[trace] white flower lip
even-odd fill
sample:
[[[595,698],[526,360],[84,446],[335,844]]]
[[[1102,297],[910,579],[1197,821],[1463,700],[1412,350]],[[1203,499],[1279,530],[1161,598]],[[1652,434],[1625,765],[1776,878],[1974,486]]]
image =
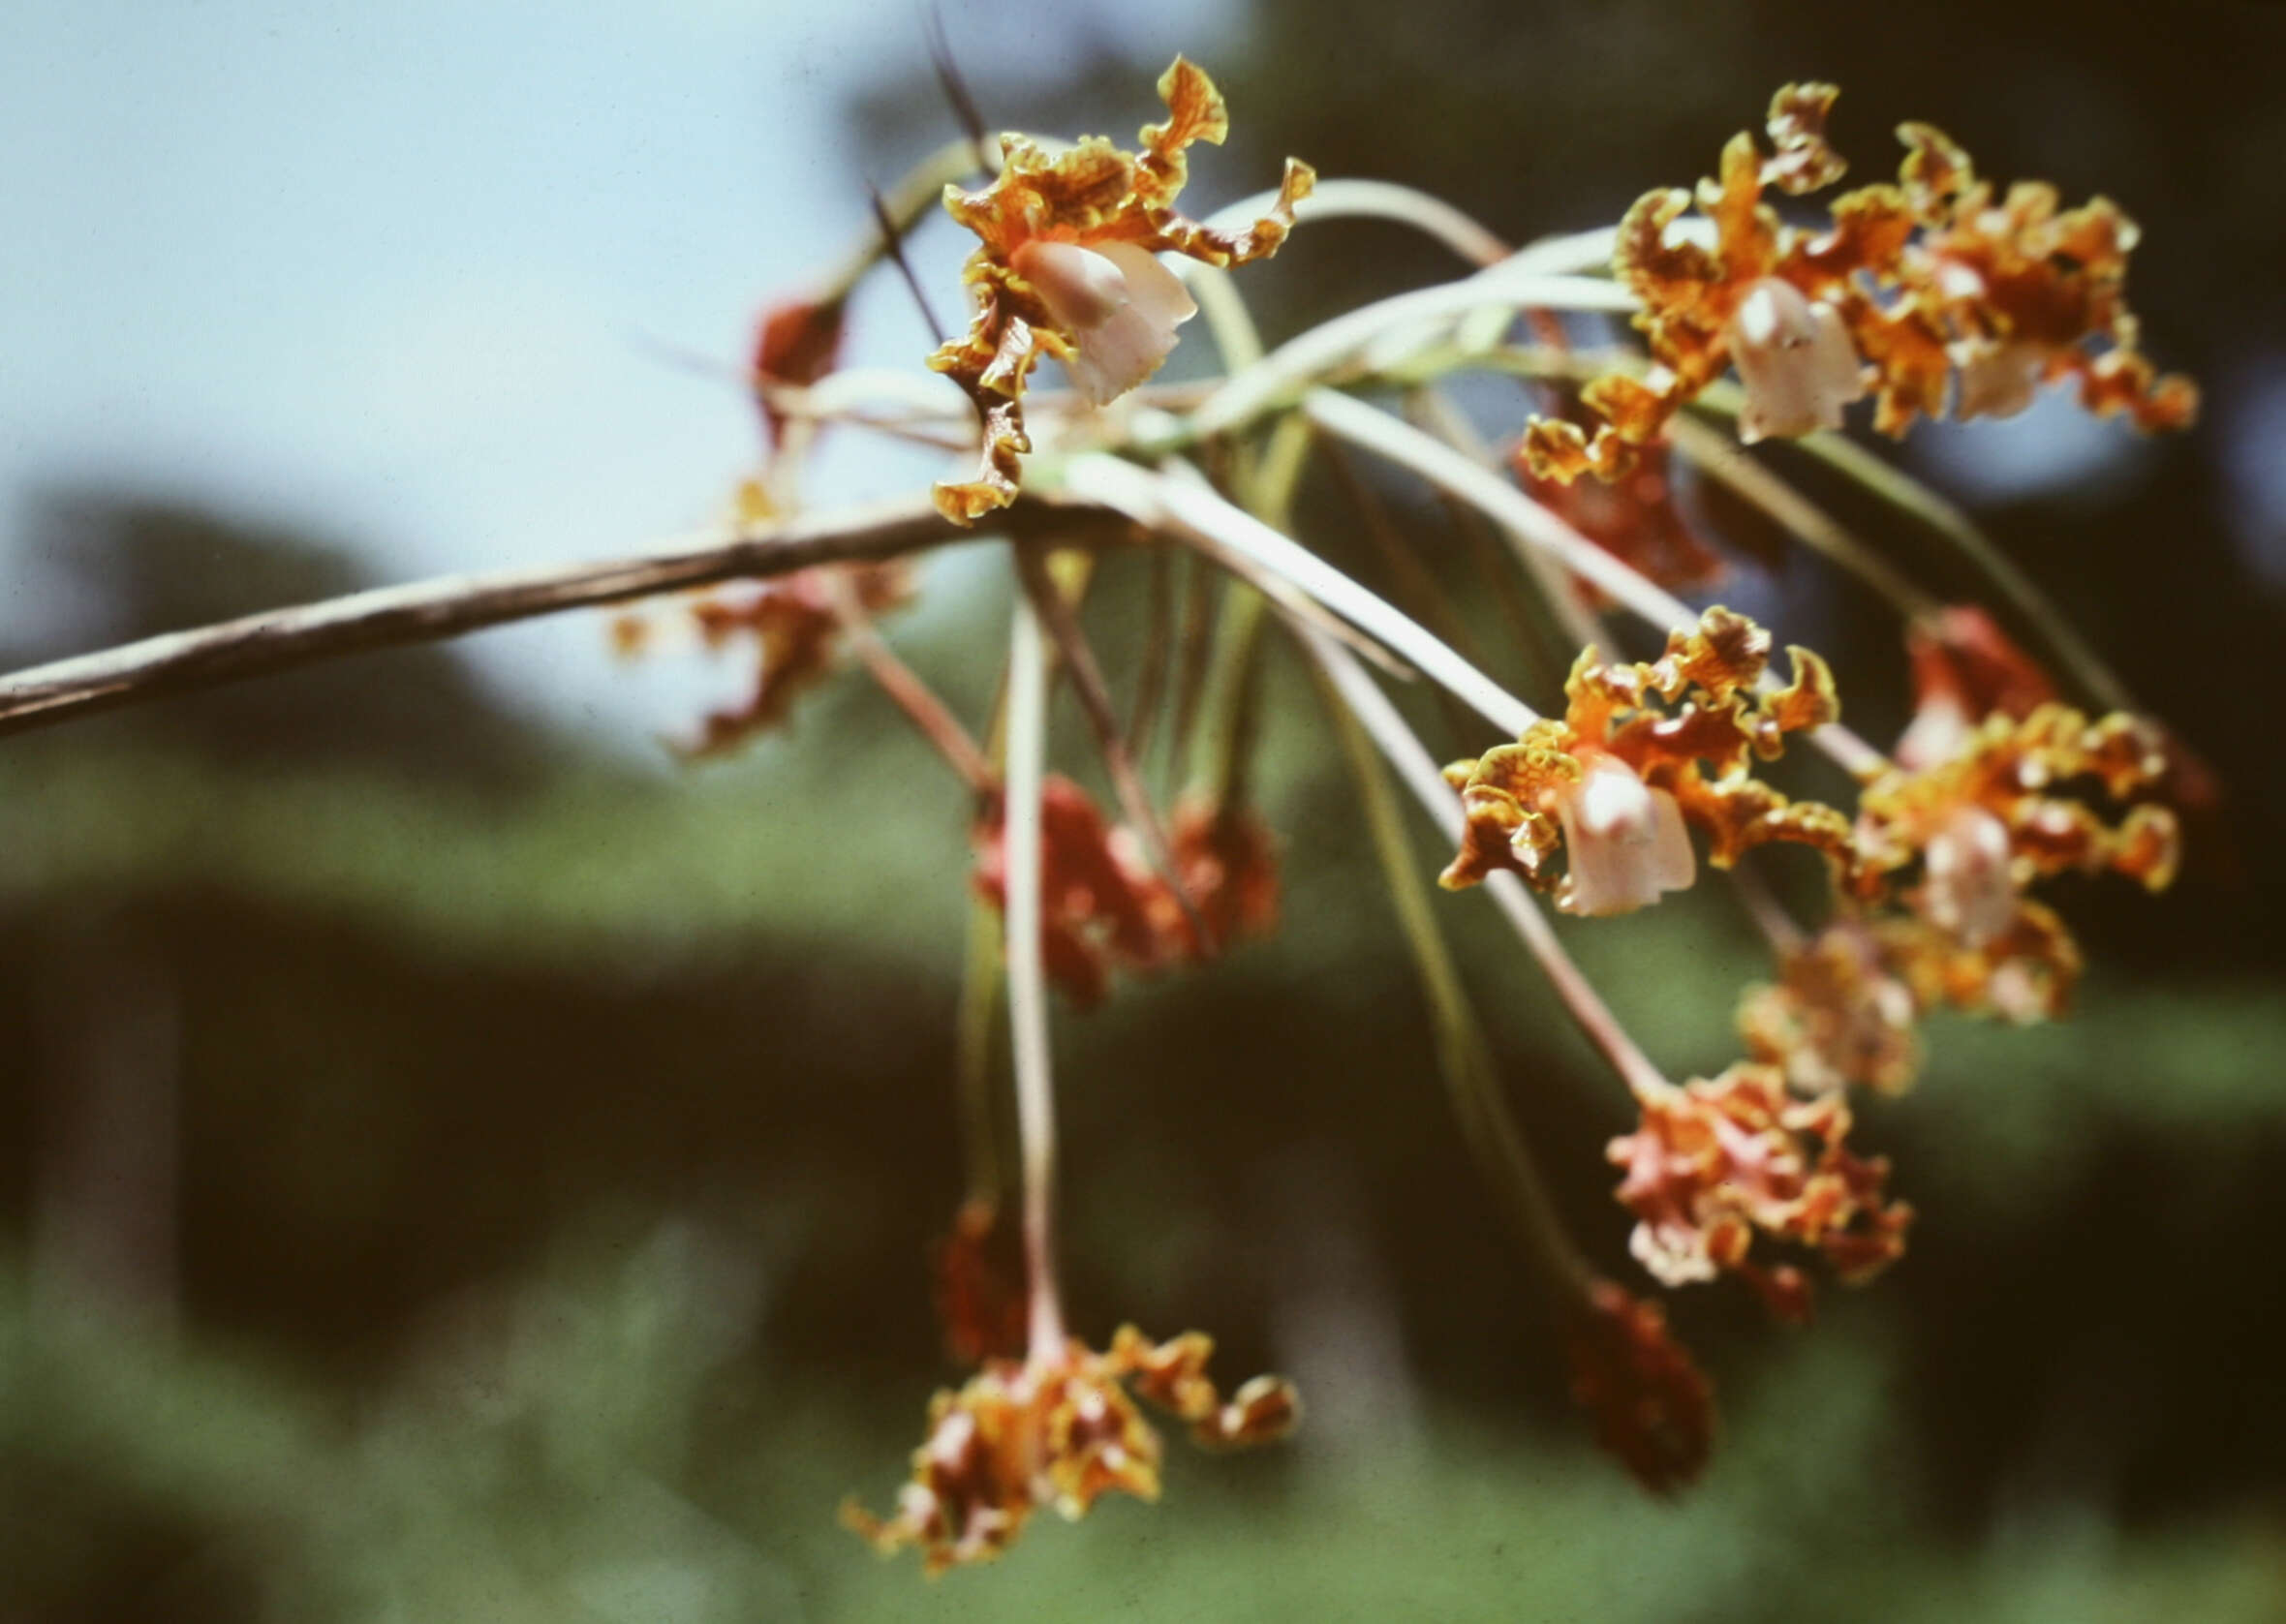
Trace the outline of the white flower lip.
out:
[[[1616,757],[1598,752],[1585,760],[1582,781],[1560,794],[1558,808],[1569,867],[1557,905],[1564,911],[1585,916],[1605,916],[1632,911],[1655,904],[1666,891],[1686,889],[1695,879],[1695,860],[1677,801],[1670,792],[1646,785],[1634,770]]]
[[[1843,406],[1864,396],[1865,384],[1859,361],[1838,313],[1826,304],[1810,302],[1795,286],[1772,276],[1750,286],[1731,320],[1731,349],[1747,398],[1739,419],[1740,439],[1748,444],[1769,437],[1791,438],[1841,426]]]
[[[1093,405],[1103,406],[1153,376],[1174,345],[1177,327],[1196,314],[1196,307],[1179,278],[1147,250],[1131,243],[1108,242],[1087,245],[1053,240],[1026,242],[1011,256],[1011,264],[1032,286],[1076,349],[1067,365],[1075,385]]]
[[[1931,921],[1974,948],[2004,935],[2017,918],[2019,900],[2012,871],[2013,853],[2008,828],[1995,813],[1974,805],[1957,809],[1926,843],[1926,910]]]

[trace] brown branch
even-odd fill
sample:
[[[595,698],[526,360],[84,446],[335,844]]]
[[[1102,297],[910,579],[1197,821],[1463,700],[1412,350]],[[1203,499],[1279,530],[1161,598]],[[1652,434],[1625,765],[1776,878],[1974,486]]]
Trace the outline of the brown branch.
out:
[[[724,528],[615,559],[447,577],[384,588],[141,640],[0,676],[0,734],[18,732],[129,704],[293,668],[373,649],[448,639],[484,628],[738,578],[765,578],[822,564],[879,561],[944,544],[979,540],[988,533],[954,528],[921,496],[796,517],[768,527]],[[1029,496],[997,517],[998,534],[1022,536],[1049,525],[1067,539],[1075,524],[1105,513],[1092,503]]]

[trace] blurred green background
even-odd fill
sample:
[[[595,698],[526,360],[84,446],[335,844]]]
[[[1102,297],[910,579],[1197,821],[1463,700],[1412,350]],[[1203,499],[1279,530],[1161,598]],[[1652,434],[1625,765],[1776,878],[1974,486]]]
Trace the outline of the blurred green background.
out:
[[[1864,180],[1887,169],[1899,118],[1939,123],[1992,173],[2115,195],[2147,230],[2132,288],[2151,353],[2208,385],[2207,422],[2163,444],[2044,407],[2015,424],[1921,432],[1908,460],[1969,505],[2227,785],[2169,896],[2062,887],[2093,966],[2072,1022],[2029,1032],[1938,1021],[1919,1090],[1863,1115],[1921,1216],[1905,1262],[1792,1333],[1730,1290],[1684,1293],[1670,1312],[1715,1379],[1725,1422],[1714,1469],[1677,1504],[1650,1503],[1586,1439],[1546,1312],[1472,1179],[1434,1072],[1424,1013],[1344,777],[1292,659],[1274,660],[1260,801],[1287,843],[1281,936],[1059,1023],[1071,1307],[1081,1331],[1209,1329],[1224,1374],[1292,1373],[1313,1414],[1287,1448],[1207,1462],[1171,1444],[1166,1503],[1037,1522],[1007,1562],[930,1585],[833,1526],[843,1493],[888,1502],[943,1364],[921,1259],[961,1193],[950,1077],[968,855],[961,790],[856,678],[810,698],[788,736],[687,772],[511,702],[448,650],[397,653],[6,741],[0,756],[0,1619],[649,1620],[918,1618],[2272,1619],[2286,1615],[2286,1390],[2276,1375],[2286,1234],[2279,761],[2268,673],[2286,573],[2286,132],[2278,7],[1966,8],[1260,4],[1214,15],[1211,66],[1234,104],[1231,150],[1201,162],[1203,202],[1236,195],[1284,154],[1438,190],[1514,238],[1608,220],[1649,185],[1689,182],[1787,77],[1838,79],[1838,142]],[[6,663],[354,588],[377,576],[348,538],[263,509],[107,477],[62,468],[11,516],[17,579],[75,606],[69,634],[20,631]],[[1444,900],[1511,1089],[1568,1218],[1599,1264],[1636,1284],[1601,1148],[1628,1112],[1477,898]],[[1730,1007],[1765,961],[1728,899],[1710,889],[1568,935],[1654,1057],[1681,1076],[1731,1058]],[[1020,49],[1048,10],[985,22],[950,7],[953,46],[996,123],[1129,133],[1161,61],[1077,13],[1051,80]],[[1854,721],[1883,740],[1903,719],[1903,656],[1879,608],[1710,504],[1740,558],[1720,596],[1834,656]],[[1250,286],[1272,335],[1449,268],[1391,229],[1307,230]],[[995,559],[932,569],[929,608],[889,628],[899,649],[973,719],[996,677],[1008,589]],[[884,176],[950,127],[908,54],[838,91],[847,141]],[[1773,458],[1936,586],[1966,590],[1920,542],[1780,451]],[[1143,568],[1107,564],[1090,620],[1117,660],[1133,650]],[[1371,569],[1330,494],[1304,502],[1313,540]],[[1439,510],[1393,482],[1386,490],[1433,558],[1456,553]],[[734,192],[769,184],[769,152],[740,153]],[[1059,760],[1081,769],[1085,735],[1060,713]],[[1522,397],[1489,390],[1469,403],[1493,424]]]

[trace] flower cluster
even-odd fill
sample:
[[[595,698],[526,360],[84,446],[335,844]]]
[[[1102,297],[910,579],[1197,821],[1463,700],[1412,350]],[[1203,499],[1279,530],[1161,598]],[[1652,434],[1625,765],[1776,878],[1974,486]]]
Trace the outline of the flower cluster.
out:
[[[1559,907],[1584,916],[1629,912],[1693,881],[1695,867],[1686,825],[1708,835],[1711,862],[1726,868],[1747,849],[1770,841],[1801,842],[1839,857],[1849,851],[1849,821],[1830,807],[1790,800],[1750,774],[1749,761],[1778,756],[1786,734],[1831,722],[1839,714],[1830,673],[1817,655],[1789,647],[1794,676],[1786,687],[1763,689],[1772,638],[1750,620],[1714,606],[1691,628],[1675,630],[1659,660],[1606,664],[1591,648],[1581,655],[1566,683],[1566,717],[1535,722],[1517,742],[1445,770],[1462,796],[1467,824],[1460,851],[1441,877],[1448,889],[1473,885],[1495,869],[1512,868],[1540,889],[1555,889]],[[1560,848],[1568,866],[1560,883],[1548,865]]]
[[[1198,141],[1220,144],[1229,128],[1223,100],[1205,72],[1179,56],[1157,84],[1169,118],[1140,131],[1141,153],[1125,152],[1104,137],[1089,137],[1056,154],[1018,135],[1003,136],[1001,174],[980,191],[946,190],[946,210],[981,240],[963,271],[974,307],[970,330],[936,352],[928,364],[959,383],[978,408],[984,438],[982,464],[974,479],[936,485],[937,506],[953,522],[966,525],[1015,500],[1022,455],[1031,450],[1021,405],[1031,369],[1042,352],[1063,361],[1087,400],[1101,406],[1151,377],[1173,346],[1176,327],[1196,311],[1179,279],[1154,256],[1166,251],[1221,268],[1271,256],[1293,225],[1293,207],[1315,183],[1312,168],[1289,158],[1276,207],[1243,232],[1212,230],[1174,211],[1188,173],[1187,148]]]
[[[1879,430],[1900,436],[1917,415],[1942,415],[1950,389],[1955,416],[2004,416],[2024,409],[2042,383],[2074,378],[2089,411],[2124,414],[2142,430],[2182,428],[2196,415],[2197,390],[2182,377],[2159,377],[2138,350],[2138,327],[2122,290],[2138,228],[2105,198],[2064,210],[2053,186],[2021,182],[1997,197],[1958,145],[1927,124],[1903,124],[1898,134],[1907,149],[1897,183],[1867,186],[1836,199],[1824,230],[1785,227],[1763,198],[1766,187],[1799,195],[1835,183],[1844,167],[1823,137],[1835,86],[1788,84],[1774,97],[1767,124],[1776,152],[1766,159],[1745,132],[1724,147],[1716,179],[1702,180],[1695,195],[1713,241],[1677,230],[1694,196],[1679,188],[1647,193],[1622,219],[1613,271],[1643,302],[1637,319],[1654,363],[1647,378],[1611,374],[1588,385],[1583,400],[1605,419],[1591,432],[1567,420],[1534,420],[1524,444],[1532,473],[1551,479],[1618,475],[1677,412],[1735,363],[1746,396],[1739,426],[1744,441],[1839,427],[1843,406],[1871,390]]]
[[[1277,1440],[1299,1421],[1299,1398],[1283,1379],[1258,1375],[1225,1400],[1205,1371],[1214,1344],[1197,1332],[1157,1345],[1130,1325],[1122,1327],[1101,1354],[1073,1339],[1059,1352],[1034,1361],[992,1360],[958,1392],[940,1391],[930,1406],[927,1440],[912,1455],[912,1477],[901,1491],[895,1514],[884,1520],[846,1502],[842,1519],[884,1555],[918,1547],[926,1573],[994,1559],[1015,1542],[1035,1508],[1050,1505],[1066,1520],[1077,1520],[1107,1491],[1125,1492],[1150,1502],[1159,1495],[1160,1440],[1137,1408],[1136,1397],[1186,1424],[1195,1441],[1212,1448],[1247,1447]]]
[[[1609,1156],[1625,1171],[1618,1198],[1638,1217],[1630,1250],[1655,1277],[1672,1286],[1736,1272],[1788,1317],[1799,1317],[1807,1306],[1807,1286],[1792,1268],[1763,1269],[1748,1255],[1756,1233],[1821,1251],[1844,1281],[1868,1279],[1901,1253],[1912,1210],[1884,1196],[1887,1160],[1859,1158],[1846,1146],[1852,1118],[1841,1095],[1830,1092],[1806,1100],[1793,1096],[1781,1070],[1741,1061],[1712,1080],[1698,1079],[1644,1096],[1638,1132],[1612,1141]]]

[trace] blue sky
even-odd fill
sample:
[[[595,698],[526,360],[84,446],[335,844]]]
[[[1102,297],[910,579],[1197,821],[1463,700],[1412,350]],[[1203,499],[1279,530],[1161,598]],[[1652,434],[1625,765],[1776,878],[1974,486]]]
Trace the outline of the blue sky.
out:
[[[926,62],[916,0],[844,0],[829,6],[692,0],[631,6],[143,4],[13,0],[0,63],[0,615],[12,631],[65,611],[14,546],[41,486],[83,479],[187,497],[255,521],[299,524],[358,548],[386,577],[602,555],[711,518],[756,450],[752,417],[728,387],[663,362],[644,334],[738,364],[759,304],[834,258],[866,222],[860,173],[840,112],[851,90]],[[634,746],[687,719],[689,692],[673,676],[631,675],[602,658],[595,621],[488,634],[467,646],[514,698],[599,723]],[[1209,48],[1225,28],[1214,0],[1157,6],[949,4],[946,20],[964,59],[1015,58],[1044,77],[1066,65],[1058,42],[1093,37],[1147,58]],[[892,284],[860,307],[854,360],[910,362],[927,340]],[[834,460],[828,493],[892,473],[906,485],[929,468],[877,463],[850,446]],[[957,247],[942,234],[925,252],[949,271]],[[958,309],[948,273],[940,308]]]

